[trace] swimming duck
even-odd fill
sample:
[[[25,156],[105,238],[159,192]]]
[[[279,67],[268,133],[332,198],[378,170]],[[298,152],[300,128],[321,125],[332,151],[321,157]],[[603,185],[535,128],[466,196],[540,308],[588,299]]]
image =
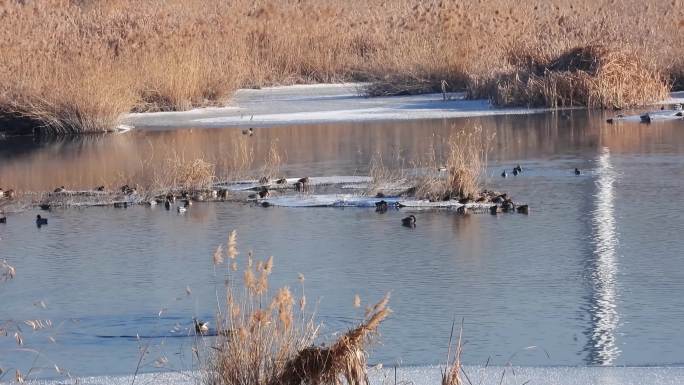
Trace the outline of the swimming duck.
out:
[[[171,203],[175,202],[176,198],[172,193],[168,193],[166,196],[166,200]]]
[[[295,190],[298,191],[304,191],[305,184],[302,182],[299,181],[295,183]]]
[[[177,208],[177,212],[180,214],[185,213],[187,210],[188,209],[184,206],[178,206]]]
[[[259,198],[263,199],[269,196],[269,191],[265,186],[263,187],[262,187],[258,193]]]
[[[514,176],[518,176],[519,174],[519,172],[517,168],[514,168],[512,172]]]
[[[521,172],[523,171],[521,166],[518,163],[514,169],[515,171],[516,169],[519,173],[523,173]]]
[[[50,204],[44,203],[39,205],[40,209],[45,210],[45,211],[50,210]]]
[[[169,200],[167,200],[169,199],[165,200],[164,205],[166,210],[170,210],[171,204]]]
[[[197,334],[204,335],[208,333],[209,331],[209,322],[206,322],[193,318],[193,322],[195,327],[195,331]]]
[[[464,205],[457,208],[457,214],[464,215],[468,214],[468,211],[466,206]]]
[[[127,208],[128,206],[128,202],[115,202],[113,206],[116,208]]]
[[[57,188],[53,191],[56,193],[60,193],[66,191],[64,186],[62,186]]]
[[[242,130],[242,134],[244,135],[253,136],[254,132],[254,129],[251,127],[246,130]]]
[[[303,177],[298,180],[298,182],[305,184],[309,183],[310,180],[309,177]]]
[[[508,175],[507,174],[506,170],[504,170],[501,175],[502,178],[507,178]]]
[[[386,201],[382,200],[380,201],[375,203],[375,207],[376,207],[375,211],[381,213],[383,213],[387,211],[388,209],[388,204]]]
[[[527,205],[522,205],[517,207],[517,212],[523,214],[529,214],[529,206]]]
[[[515,210],[515,204],[511,201],[506,201],[502,204],[501,208],[503,212],[510,212]]]
[[[101,186],[99,186],[95,188],[95,190],[101,192],[105,190],[105,186],[103,185]]]
[[[283,184],[287,183],[287,182],[286,178],[281,178],[277,180],[276,183],[277,184]]]
[[[501,212],[501,208],[497,205],[492,205],[494,206],[490,206],[489,211],[490,209],[490,214],[495,215]]]
[[[682,111],[683,109],[683,105],[681,104],[675,104],[674,106],[674,110],[677,111]]]
[[[416,217],[413,215],[409,215],[409,216],[402,219],[402,225],[408,227],[415,227],[416,225]]]
[[[577,168],[574,169],[574,174],[577,176],[581,175],[581,171]]]
[[[46,218],[42,218],[41,215],[37,215],[36,220],[36,225],[39,227],[43,225],[47,225],[48,223],[48,219]]]
[[[651,122],[651,118],[649,114],[647,113],[640,116],[640,121],[643,123],[650,124]]]
[[[0,216],[0,224],[6,224],[7,222],[7,220],[6,216],[2,215],[4,216]]]
[[[445,172],[447,171],[447,167],[443,166],[439,166],[437,170],[439,171],[437,172]]]

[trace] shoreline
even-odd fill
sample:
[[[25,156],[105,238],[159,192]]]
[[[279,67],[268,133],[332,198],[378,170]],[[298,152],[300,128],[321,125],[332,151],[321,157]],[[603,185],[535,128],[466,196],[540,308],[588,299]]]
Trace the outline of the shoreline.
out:
[[[467,100],[464,92],[447,93],[447,100],[443,101],[443,94],[437,93],[403,96],[369,97],[361,95],[360,88],[366,83],[343,83],[339,84],[320,84],[268,87],[260,89],[241,89],[236,92],[232,100],[224,107],[209,107],[173,112],[129,113],[122,118],[122,124],[143,130],[167,130],[179,128],[269,127],[296,124],[353,123],[376,121],[390,121],[462,118],[505,115],[523,115],[549,112],[567,109],[537,108],[504,108],[494,107],[487,99]],[[671,92],[671,97],[659,104],[684,103],[684,92]]]
[[[463,365],[471,383],[493,384],[504,383],[530,383],[540,385],[571,385],[610,384],[634,385],[643,384],[646,378],[657,379],[658,385],[674,385],[684,383],[684,367],[680,366],[520,366],[495,366]],[[436,365],[418,366],[400,366],[395,369],[389,366],[379,368],[369,367],[369,383],[385,383],[394,380],[396,374],[397,384],[436,385],[441,383],[441,366]],[[170,370],[166,371],[141,373],[136,376],[137,382],[153,385],[182,385],[193,384],[202,376],[202,372]],[[134,376],[130,375],[101,375],[76,377],[81,385],[117,385],[131,384]],[[44,385],[56,385],[64,382],[54,378],[43,380],[32,380],[30,383]]]

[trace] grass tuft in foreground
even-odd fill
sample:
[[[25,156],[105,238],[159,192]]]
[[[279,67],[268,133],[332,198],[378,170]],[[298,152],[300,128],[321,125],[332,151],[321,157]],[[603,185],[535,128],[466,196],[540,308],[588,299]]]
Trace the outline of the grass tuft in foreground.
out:
[[[350,385],[367,385],[367,348],[381,323],[390,313],[388,295],[368,310],[365,318],[360,324],[326,346],[316,346],[320,325],[315,322],[314,315],[307,310],[303,285],[304,277],[300,275],[301,291],[298,298],[287,286],[273,290],[269,286],[269,278],[273,270],[273,257],[257,262],[248,253],[241,275],[243,279],[231,279],[238,273],[236,232],[230,234],[226,251],[219,247],[214,254],[213,261],[217,270],[227,266],[226,302],[224,306],[219,307],[216,345],[210,358],[207,373],[207,382],[212,385],[261,385],[340,384],[343,378]]]

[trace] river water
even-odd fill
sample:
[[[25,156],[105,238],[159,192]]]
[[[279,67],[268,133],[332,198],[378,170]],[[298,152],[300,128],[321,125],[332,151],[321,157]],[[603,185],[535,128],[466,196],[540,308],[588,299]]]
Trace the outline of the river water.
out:
[[[421,158],[458,128],[478,124],[495,136],[489,160],[487,184],[531,205],[530,215],[460,215],[447,210],[390,211],[383,215],[366,208],[265,208],[237,203],[197,203],[184,215],[151,207],[59,209],[48,212],[49,226],[35,227],[36,210],[8,215],[8,224],[0,226],[0,255],[17,268],[17,278],[0,286],[0,320],[50,319],[53,327],[35,333],[23,323],[24,346],[41,352],[34,364],[35,351],[18,350],[13,336],[0,337],[0,368],[63,367],[75,375],[131,374],[136,368],[140,344],[152,346],[143,371],[191,369],[192,338],[171,331],[176,324],[187,329],[193,316],[211,320],[216,306],[212,252],[236,228],[242,257],[251,249],[256,257],[276,256],[272,286],[289,285],[299,291],[298,272],[306,275],[305,292],[325,325],[324,335],[351,327],[363,314],[352,306],[354,294],[371,303],[391,291],[392,317],[382,325],[380,343],[371,351],[370,362],[406,366],[434,365],[444,361],[452,320],[464,320],[464,363],[531,366],[684,366],[684,262],[683,217],[678,203],[684,191],[684,131],[681,122],[608,125],[602,113],[574,111],[523,116],[385,123],[286,126],[259,129],[248,140],[236,129],[179,129],[39,142],[12,138],[0,143],[0,186],[35,192],[63,185],[75,189],[105,184],[112,187],[140,174],[140,169],[164,167],[164,155],[173,152],[187,159],[203,157],[216,163],[218,174],[226,168],[236,141],[249,140],[257,168],[275,142],[283,155],[282,174],[290,176],[368,175],[369,160],[379,152],[387,164]],[[399,220],[410,212],[418,217],[415,230],[402,227]],[[524,170],[520,176],[503,179],[498,175],[519,163]],[[170,359],[163,370],[148,365],[159,355]]]

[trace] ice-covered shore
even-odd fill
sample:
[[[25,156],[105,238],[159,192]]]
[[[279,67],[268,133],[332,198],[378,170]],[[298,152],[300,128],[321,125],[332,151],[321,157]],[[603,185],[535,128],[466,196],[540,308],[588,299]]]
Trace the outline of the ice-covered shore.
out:
[[[684,367],[505,367],[490,367],[486,368],[465,366],[465,371],[470,379],[466,383],[489,385],[493,384],[512,385],[524,384],[545,385],[644,385],[650,384],[667,385],[678,385],[684,383]],[[398,368],[396,374],[396,384],[429,385],[440,385],[440,368],[436,366],[422,366],[420,367],[406,367]],[[141,374],[137,376],[135,383],[151,385],[189,385],[197,383],[199,375],[191,372],[163,372]],[[99,376],[77,378],[80,385],[128,385],[132,383],[132,376]],[[393,368],[384,368],[379,370],[371,369],[369,378],[371,384],[395,384],[395,373]],[[63,380],[53,380],[49,381],[34,381],[35,384],[53,385],[62,384]]]
[[[397,120],[435,119],[500,115],[529,114],[550,111],[545,108],[498,108],[492,105],[486,100],[467,100],[464,93],[450,93],[446,102],[441,94],[429,94],[405,96],[377,97],[370,98],[362,96],[360,90],[362,83],[300,85],[237,90],[229,106],[202,108],[179,112],[135,113],[126,115],[123,120],[123,124],[140,129],[169,129],[181,127],[196,128],[213,128],[235,126],[245,127],[250,126],[260,127],[277,125]],[[684,92],[675,92],[663,104],[684,103]]]

